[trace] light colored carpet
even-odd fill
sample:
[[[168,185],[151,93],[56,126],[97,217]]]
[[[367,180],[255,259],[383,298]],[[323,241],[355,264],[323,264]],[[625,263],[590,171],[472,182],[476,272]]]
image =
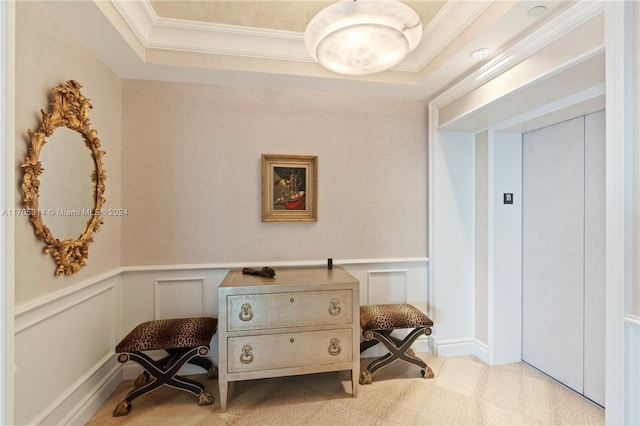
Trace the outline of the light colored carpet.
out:
[[[351,397],[350,372],[341,372],[237,382],[230,389],[229,401],[226,413],[219,413],[217,381],[207,379],[206,374],[190,376],[204,384],[216,399],[212,406],[199,406],[195,397],[185,392],[164,387],[133,401],[130,413],[122,417],[112,417],[112,411],[133,386],[133,381],[124,381],[90,421],[89,425],[306,425],[593,425],[604,425],[604,410],[525,364],[520,363],[490,366],[474,357],[434,358],[427,354],[418,354],[431,366],[435,374],[434,380],[421,378],[419,367],[403,362],[396,362],[374,374],[372,385],[359,385],[357,398]],[[371,359],[362,359],[363,369]]]

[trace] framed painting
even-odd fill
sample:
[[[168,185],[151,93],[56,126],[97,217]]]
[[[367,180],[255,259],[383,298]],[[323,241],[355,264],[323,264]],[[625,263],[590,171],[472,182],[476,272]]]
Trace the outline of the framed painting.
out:
[[[317,156],[295,155],[284,155],[262,154],[262,222],[317,222]]]

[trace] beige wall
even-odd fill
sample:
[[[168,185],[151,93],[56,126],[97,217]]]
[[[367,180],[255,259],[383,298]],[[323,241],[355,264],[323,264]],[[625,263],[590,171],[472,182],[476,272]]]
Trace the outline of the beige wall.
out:
[[[106,189],[107,208],[126,208],[128,217],[108,217],[90,247],[88,265],[73,276],[53,277],[55,263],[42,252],[43,244],[35,237],[31,223],[25,218],[16,219],[16,305],[53,293],[123,265],[151,265],[289,260],[420,257],[427,255],[427,137],[426,102],[318,93],[287,92],[139,81],[121,81],[38,2],[17,2],[16,113],[16,168],[18,172],[16,207],[22,207],[20,184],[22,174],[20,167],[29,146],[25,130],[38,128],[41,108],[48,109],[50,89],[72,78],[81,82],[93,105],[90,116],[105,151]],[[262,223],[260,219],[260,157],[261,153],[311,154],[319,156],[318,223]]]
[[[20,167],[26,155],[28,147],[27,129],[37,129],[41,120],[40,109],[48,110],[50,89],[72,78],[83,84],[82,93],[90,99],[93,107],[90,113],[92,128],[96,130],[106,153],[104,160],[107,176],[105,196],[107,200],[106,208],[120,205],[120,147],[121,81],[38,2],[21,1],[16,3],[16,156],[17,182],[16,207],[22,207],[20,184],[22,179],[22,172]],[[26,217],[18,217],[16,221],[15,285],[16,305],[50,294],[120,266],[120,218],[108,217],[89,250],[88,265],[72,276],[54,277],[55,263],[51,257],[42,253],[44,245],[35,236],[32,224]],[[54,144],[47,144],[42,150],[54,149]],[[47,178],[47,165],[43,164],[45,171],[42,178]]]
[[[123,140],[122,163],[123,193],[122,206],[130,212],[123,222],[122,254],[124,265],[150,265],[262,261],[408,257],[427,256],[427,117],[426,102],[319,93],[278,91],[143,81],[125,81],[123,88]],[[318,223],[261,223],[261,157],[262,153],[318,155]]]

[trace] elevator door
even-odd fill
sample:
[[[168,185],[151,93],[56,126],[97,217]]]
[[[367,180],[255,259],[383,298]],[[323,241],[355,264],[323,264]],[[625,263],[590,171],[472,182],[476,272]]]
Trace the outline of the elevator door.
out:
[[[526,362],[600,404],[604,404],[604,149],[604,112],[602,111],[523,134],[523,192],[522,359]]]

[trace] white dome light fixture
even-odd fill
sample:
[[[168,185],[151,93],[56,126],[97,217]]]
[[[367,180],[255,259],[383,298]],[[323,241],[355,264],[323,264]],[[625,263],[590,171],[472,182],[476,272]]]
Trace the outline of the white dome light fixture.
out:
[[[304,39],[306,48],[310,55],[325,68],[337,73],[349,75],[365,75],[385,71],[400,63],[418,44],[422,35],[422,23],[413,9],[397,0],[340,0],[321,11],[310,21],[306,29]]]

